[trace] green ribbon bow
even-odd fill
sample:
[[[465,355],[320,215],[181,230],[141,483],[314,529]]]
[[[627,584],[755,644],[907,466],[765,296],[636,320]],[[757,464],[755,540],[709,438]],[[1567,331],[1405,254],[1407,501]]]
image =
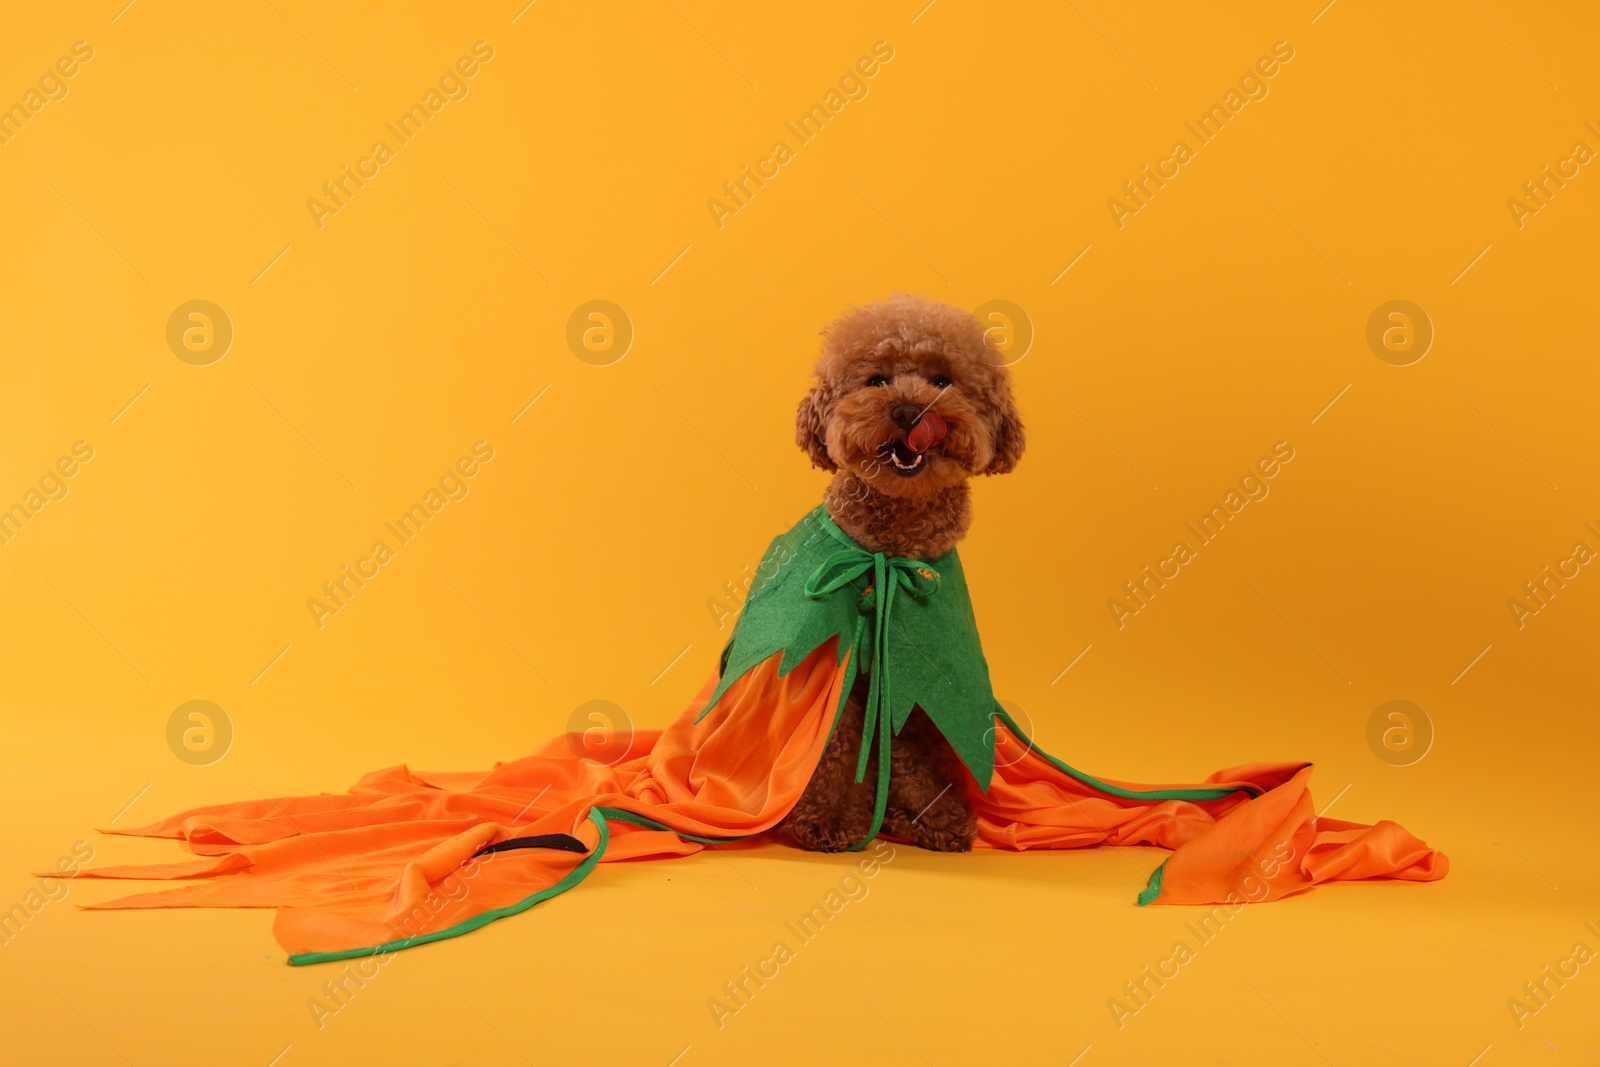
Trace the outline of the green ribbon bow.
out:
[[[878,736],[879,764],[873,822],[865,838],[851,849],[861,849],[878,834],[886,811],[890,766],[890,741],[892,733],[888,712],[891,681],[888,666],[888,641],[896,595],[901,588],[919,599],[935,594],[940,588],[940,575],[923,561],[861,549],[830,521],[824,527],[847,547],[831,554],[814,570],[804,585],[805,596],[819,600],[871,573],[871,583],[860,590],[859,615],[852,643],[857,659],[857,672],[868,671],[870,678],[855,781],[863,781],[870,753],[870,740],[876,728]],[[871,641],[861,640],[869,622],[872,627]]]

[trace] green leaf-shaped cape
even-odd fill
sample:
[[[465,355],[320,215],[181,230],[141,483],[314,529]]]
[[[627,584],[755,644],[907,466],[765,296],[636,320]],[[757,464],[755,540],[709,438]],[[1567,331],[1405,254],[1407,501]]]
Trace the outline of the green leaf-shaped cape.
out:
[[[993,775],[996,703],[959,557],[954,549],[931,561],[891,557],[865,550],[846,535],[820,505],[772,543],[761,562],[734,632],[723,651],[721,679],[702,714],[714,707],[726,690],[749,670],[781,651],[780,675],[788,672],[831,638],[836,638],[839,663],[850,657],[836,717],[860,672],[871,678],[857,779],[864,773],[875,729],[880,741],[880,795],[887,782],[889,737],[902,729],[914,706],[922,708],[986,792]]]

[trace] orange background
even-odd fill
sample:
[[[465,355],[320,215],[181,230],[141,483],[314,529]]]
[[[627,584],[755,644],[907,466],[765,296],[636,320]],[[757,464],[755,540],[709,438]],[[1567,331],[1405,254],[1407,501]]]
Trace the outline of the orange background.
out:
[[[94,455],[1,551],[5,835],[0,907],[25,899],[39,871],[87,840],[99,861],[174,858],[173,848],[93,835],[205,802],[340,789],[376,766],[479,767],[522,754],[601,698],[641,725],[667,722],[712,668],[726,633],[711,605],[822,492],[793,443],[792,421],[823,326],[845,306],[907,289],[969,307],[1004,299],[1023,310],[1035,338],[1014,371],[1030,447],[1016,474],[980,484],[965,559],[997,691],[1029,717],[1043,746],[1092,773],[1159,783],[1257,759],[1310,759],[1340,818],[1394,818],[1453,857],[1440,884],[1338,886],[1245,914],[1119,1031],[1106,1003],[1185,935],[1186,911],[1131,906],[1158,851],[953,858],[903,849],[823,937],[720,1031],[705,1006],[852,862],[766,846],[729,856],[604,869],[580,892],[470,937],[402,954],[319,1030],[305,1004],[333,972],[283,967],[263,913],[88,914],[52,901],[0,949],[10,1045],[75,1063],[329,1063],[385,1053],[393,1062],[508,1063],[594,1054],[603,1062],[812,1062],[854,1053],[885,1062],[1251,1060],[1349,1063],[1594,1062],[1600,978],[1585,968],[1519,1030],[1506,1003],[1600,925],[1592,778],[1599,580],[1586,565],[1521,630],[1506,602],[1600,527],[1593,427],[1600,180],[1587,165],[1521,226],[1506,202],[1600,126],[1592,8],[1479,4],[1144,7],[909,3],[769,9],[713,2],[333,7],[290,0],[226,5],[110,1],[13,13],[0,44],[0,103],[20,101],[78,40],[94,54],[0,151],[8,252],[0,261],[0,504],[18,503],[78,440]],[[1123,629],[1106,606],[1280,440],[1295,459]],[[320,629],[307,605],[480,440],[495,454],[425,529]],[[1436,334],[1420,362],[1393,367],[1367,347],[1368,316],[1395,298],[1421,306]],[[168,718],[195,698],[220,705],[235,733],[225,759],[194,767],[167,748]],[[1436,736],[1419,763],[1393,767],[1367,746],[1373,710],[1397,698],[1420,706]],[[568,348],[568,317],[595,298],[622,307],[635,334],[621,360],[599,367]],[[222,359],[196,367],[168,348],[168,318],[197,298],[222,307],[235,335]],[[1186,130],[1282,40],[1294,54],[1209,145]],[[481,40],[494,52],[409,144],[385,130]],[[882,40],[894,53],[809,144],[786,131]],[[1196,155],[1120,229],[1106,203],[1182,138]],[[395,155],[320,228],[306,203],[382,138]],[[706,203],[782,138],[794,157],[721,227]],[[83,883],[67,900],[105,900],[115,888]]]

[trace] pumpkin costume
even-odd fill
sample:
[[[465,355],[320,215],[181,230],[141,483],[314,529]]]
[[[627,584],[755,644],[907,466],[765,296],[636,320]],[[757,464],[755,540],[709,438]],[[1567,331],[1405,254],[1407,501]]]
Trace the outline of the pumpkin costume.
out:
[[[1221,770],[1194,786],[1141,786],[1088,776],[1038,748],[994,698],[957,551],[931,561],[887,557],[856,546],[818,507],[770,546],[716,675],[670,726],[633,732],[628,751],[610,764],[586,757],[578,734],[558,737],[521,759],[480,772],[414,772],[401,765],[367,774],[346,794],[248,800],[191,810],[138,829],[106,832],[181,840],[199,860],[80,870],[76,877],[183,880],[193,884],[88,906],[94,910],[172,907],[268,907],[277,909],[273,932],[294,965],[380,954],[466,933],[576,887],[603,861],[689,854],[771,830],[800,799],[859,674],[870,677],[858,779],[874,743],[879,755],[872,837],[882,825],[893,736],[920,705],[973,776],[969,788],[980,830],[974,847],[1017,850],[1148,843],[1173,850],[1138,897],[1138,904],[1218,904],[1281,898],[1325,881],[1376,878],[1432,881],[1447,874],[1448,859],[1391,821],[1370,826],[1315,816],[1308,788],[1310,763],[1257,763]]]

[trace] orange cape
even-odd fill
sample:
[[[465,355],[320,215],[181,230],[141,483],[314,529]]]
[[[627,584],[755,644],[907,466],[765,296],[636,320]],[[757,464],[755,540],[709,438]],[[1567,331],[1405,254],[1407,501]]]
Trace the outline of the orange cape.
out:
[[[747,672],[697,721],[720,678],[713,676],[671,726],[634,732],[625,757],[610,764],[586,757],[583,734],[559,736],[528,756],[483,772],[414,772],[401,765],[367,774],[349,793],[255,800],[198,808],[137,829],[106,832],[182,840],[200,860],[80,870],[76,877],[185,880],[193,884],[88,906],[94,909],[181,907],[276,908],[274,934],[295,965],[381,954],[468,932],[571,889],[603,861],[693,854],[708,845],[768,832],[794,807],[822,755],[842,699],[846,671],[831,640],[784,675],[777,655]],[[987,792],[968,782],[980,826],[976,847],[1014,850],[1145,844],[1173,850],[1138,899],[1140,904],[1232,904],[1277,899],[1325,881],[1376,878],[1432,881],[1447,874],[1448,859],[1394,823],[1360,824],[1316,817],[1308,789],[1309,763],[1256,763],[1218,771],[1196,786],[1149,787],[1092,778],[1043,753],[1002,713],[995,720],[996,767]]]

